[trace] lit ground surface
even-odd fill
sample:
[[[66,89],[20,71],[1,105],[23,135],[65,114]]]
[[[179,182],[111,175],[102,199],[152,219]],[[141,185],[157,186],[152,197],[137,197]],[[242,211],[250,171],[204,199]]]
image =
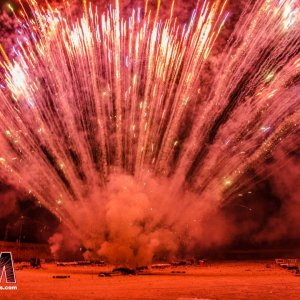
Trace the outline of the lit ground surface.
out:
[[[110,271],[112,267],[71,266],[65,267],[58,267],[53,264],[45,264],[41,270],[25,269],[16,271],[18,291],[0,291],[0,299],[156,299],[190,299],[272,299],[300,299],[300,276],[296,276],[291,272],[278,267],[266,268],[266,262],[216,262],[209,266],[203,267],[174,267],[159,271],[153,271],[157,275],[98,277],[98,273],[102,271]],[[70,278],[62,279],[54,279],[53,275],[70,275]],[[171,271],[185,271],[185,274],[172,274]]]

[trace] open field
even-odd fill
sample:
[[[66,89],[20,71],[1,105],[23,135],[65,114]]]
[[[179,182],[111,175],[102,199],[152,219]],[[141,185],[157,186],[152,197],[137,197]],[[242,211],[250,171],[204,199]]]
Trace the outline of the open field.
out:
[[[73,266],[59,267],[54,264],[44,264],[41,269],[25,269],[16,271],[18,291],[0,291],[0,299],[154,299],[237,299],[300,299],[300,277],[295,275],[291,272],[274,265],[270,268],[266,268],[267,261],[251,262],[235,262],[214,262],[210,265],[204,267],[194,266],[172,267],[162,270],[152,270],[153,275],[98,277],[98,273],[102,271],[110,271],[113,267],[81,266]],[[54,275],[70,275],[70,278],[60,279],[53,279]],[[185,274],[171,273],[184,270]]]

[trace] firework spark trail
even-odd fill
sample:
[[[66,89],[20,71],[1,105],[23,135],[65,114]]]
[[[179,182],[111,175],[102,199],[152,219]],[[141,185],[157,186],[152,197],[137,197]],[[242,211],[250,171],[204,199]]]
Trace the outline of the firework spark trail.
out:
[[[296,5],[296,1],[258,1],[250,13],[239,21],[233,34],[235,40],[228,50],[228,54],[224,59],[223,67],[218,73],[215,87],[200,113],[188,142],[185,142],[185,149],[178,165],[176,178],[182,177],[185,181],[187,177],[197,178],[193,184],[195,188],[201,191],[215,185],[223,184],[221,179],[231,185],[234,178],[238,179],[243,174],[262,158],[262,151],[266,155],[271,152],[275,145],[287,134],[294,131],[299,126],[299,87],[297,83],[288,85],[289,81],[299,76],[299,49],[300,45],[299,34],[299,4]],[[287,21],[286,7],[294,7],[293,21]],[[283,106],[282,99],[289,99]],[[285,131],[279,135],[277,131]]]
[[[76,142],[83,164],[87,166],[86,171],[97,171],[97,176],[86,176],[89,181],[101,175],[95,168],[95,162],[100,163],[93,156],[91,142],[101,142],[102,170],[107,174],[107,163],[125,168],[124,159],[129,166],[126,170],[136,174],[151,160],[155,159],[153,153],[158,152],[165,154],[171,151],[173,146],[168,144],[155,151],[152,149],[160,136],[170,140],[169,135],[174,136],[178,129],[180,117],[183,113],[205,57],[212,45],[214,39],[208,36],[214,28],[213,20],[217,4],[215,4],[210,12],[208,6],[203,7],[199,19],[195,21],[195,14],[187,29],[182,31],[169,20],[165,24],[157,23],[151,24],[148,17],[141,23],[139,15],[134,12],[127,25],[124,20],[119,19],[119,10],[112,11],[111,15],[101,15],[101,24],[92,24],[92,31],[84,17],[71,29],[67,22],[53,12],[47,17],[38,12],[35,23],[43,24],[39,33],[41,40],[27,50],[21,45],[20,62],[5,67],[12,71],[6,74],[6,80],[13,93],[15,103],[30,111],[22,116],[27,126],[34,130],[47,131],[41,137],[47,139],[49,151],[59,158],[65,151],[64,145],[51,145],[57,136],[61,136],[64,128]],[[99,139],[87,140],[87,137],[80,136],[80,132],[91,133],[89,126],[96,127],[95,132],[101,132]],[[132,106],[128,109],[121,100],[121,93],[124,94],[125,102]],[[56,101],[52,94],[63,100],[66,96],[68,101]],[[64,161],[69,160],[69,154],[57,160]],[[77,183],[76,177],[70,175],[70,182]],[[130,151],[124,147],[124,138],[130,139],[126,144]],[[60,134],[56,136],[50,134],[49,129]],[[44,83],[36,82],[37,78],[44,78]],[[50,110],[49,105],[56,106],[54,111]],[[108,137],[113,129],[115,136]],[[167,123],[169,127],[166,131],[163,125]],[[40,69],[34,68],[38,61]],[[128,152],[134,154],[124,158]],[[91,21],[98,20],[98,14]],[[41,128],[46,123],[49,128]],[[111,119],[105,123],[107,116]],[[120,29],[123,33],[120,40]],[[152,133],[152,140],[148,137]],[[147,154],[148,161],[144,161]],[[128,126],[123,128],[127,121]],[[191,43],[191,47],[186,46]]]
[[[246,184],[245,175],[249,169],[256,167],[289,134],[299,127],[299,115],[300,29],[299,5],[293,0],[259,0],[248,14],[243,15],[237,25],[210,95],[201,98],[199,78],[205,63],[228,15],[225,11],[226,1],[206,2],[194,12],[188,25],[178,26],[170,11],[171,18],[163,22],[158,20],[158,13],[136,9],[127,21],[121,18],[119,4],[100,15],[95,8],[84,6],[84,16],[75,22],[50,7],[45,10],[33,3],[33,20],[25,17],[24,29],[25,43],[19,43],[14,62],[3,61],[6,88],[0,89],[1,175],[6,181],[33,194],[37,200],[54,213],[84,240],[98,240],[92,245],[106,254],[113,249],[138,247],[130,244],[133,237],[138,245],[152,244],[146,256],[150,261],[156,248],[168,244],[174,250],[176,241],[187,234],[191,243],[199,239],[199,229],[192,228],[190,222],[201,219],[205,204],[216,207],[227,198],[223,195],[230,189],[234,190]],[[120,226],[133,224],[131,233],[122,233],[116,229],[114,215],[127,210],[128,216],[122,216]],[[107,231],[115,237],[114,246],[106,240]],[[132,251],[131,260],[139,260],[143,254]],[[185,190],[194,190],[196,194],[182,195]],[[119,173],[131,175],[130,179],[123,177]],[[118,201],[110,195],[115,193]],[[181,196],[174,196],[180,190]]]

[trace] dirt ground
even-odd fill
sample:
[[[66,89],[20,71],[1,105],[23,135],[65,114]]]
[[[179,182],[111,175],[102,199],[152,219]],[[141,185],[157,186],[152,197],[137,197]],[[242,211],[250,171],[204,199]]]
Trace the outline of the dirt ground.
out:
[[[267,261],[258,262],[214,262],[203,267],[196,266],[182,267],[172,267],[162,270],[152,270],[153,275],[98,277],[98,273],[102,271],[110,271],[113,267],[81,266],[70,266],[64,267],[53,264],[44,264],[41,269],[29,269],[16,270],[17,284],[17,291],[0,290],[0,299],[103,299],[172,299],[176,300],[221,299],[285,299],[300,299],[300,276],[296,276],[290,271],[281,268]],[[70,278],[60,279],[52,278],[56,275],[70,275]],[[271,268],[266,267],[267,263],[271,264]],[[185,271],[185,273],[173,273],[179,271]],[[19,264],[15,264],[16,269]]]

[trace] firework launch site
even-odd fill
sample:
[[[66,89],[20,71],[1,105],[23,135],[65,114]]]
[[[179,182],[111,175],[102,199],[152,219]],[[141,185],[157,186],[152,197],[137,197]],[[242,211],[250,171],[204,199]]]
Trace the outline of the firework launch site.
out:
[[[272,260],[261,261],[217,261],[202,265],[174,266],[144,270],[136,275],[123,275],[116,273],[110,276],[98,275],[111,272],[112,266],[72,265],[58,266],[54,264],[42,264],[41,269],[25,268],[20,268],[22,264],[15,264],[17,271],[18,287],[17,291],[7,291],[1,294],[1,299],[104,299],[142,299],[149,300],[164,299],[168,300],[231,299],[281,299],[284,294],[286,299],[299,299],[300,287],[299,282],[300,278],[291,271],[281,268]]]

